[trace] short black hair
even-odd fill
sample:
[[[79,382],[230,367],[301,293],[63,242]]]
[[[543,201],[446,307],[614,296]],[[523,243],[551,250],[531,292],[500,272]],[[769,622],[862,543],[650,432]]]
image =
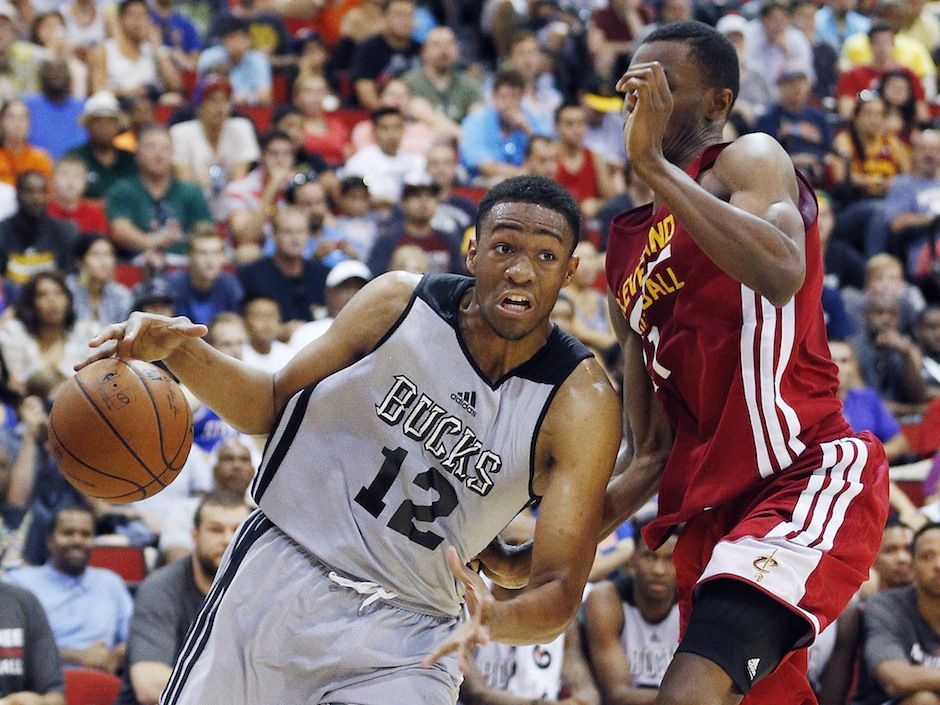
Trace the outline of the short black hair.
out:
[[[667,24],[650,33],[642,43],[645,44],[660,41],[676,41],[689,43],[690,51],[696,60],[700,71],[710,87],[720,89],[730,89],[732,93],[732,105],[740,92],[740,71],[737,53],[730,41],[713,27],[697,21],[684,21]]]
[[[535,147],[539,144],[553,144],[555,140],[551,137],[546,135],[533,135],[527,143],[524,155],[527,160],[531,157]]]
[[[268,131],[262,136],[259,144],[261,151],[264,152],[271,143],[277,141],[285,141],[293,145],[293,143],[287,132],[276,128]]]
[[[523,90],[525,89],[526,83],[525,79],[521,73],[514,69],[503,69],[496,74],[493,84],[493,90],[494,92],[504,85]]]
[[[223,38],[236,33],[249,33],[249,24],[244,18],[228,15],[219,20],[217,32],[218,37]]]
[[[217,506],[226,509],[249,508],[245,501],[244,496],[230,490],[216,490],[211,493],[205,495],[198,505],[193,517],[193,524],[195,529],[199,529],[201,525],[203,511],[206,506]]]
[[[912,557],[916,552],[916,546],[920,538],[929,531],[936,530],[940,530],[940,522],[928,522],[928,523],[919,528],[914,534],[911,542],[910,549]]]
[[[380,120],[385,117],[391,115],[397,116],[403,119],[404,117],[402,111],[397,108],[388,106],[384,106],[376,109],[371,113],[371,121],[374,126],[377,126]]]
[[[580,102],[572,101],[565,101],[555,110],[554,117],[555,124],[557,123],[561,115],[565,110],[572,109],[576,109],[584,112],[584,106]]]
[[[114,245],[112,239],[101,233],[88,231],[90,232],[82,232],[75,242],[73,249],[73,257],[76,262],[81,262],[93,246],[101,241],[107,242],[114,253]]]
[[[478,239],[482,230],[482,224],[489,212],[498,204],[514,202],[529,203],[545,206],[563,215],[568,223],[572,232],[572,253],[579,241],[581,226],[581,212],[578,203],[568,191],[556,182],[540,176],[524,175],[507,179],[492,187],[484,196],[478,205],[475,224]]]
[[[69,503],[55,511],[46,527],[46,538],[51,537],[56,530],[60,518],[62,514],[73,511],[88,514],[92,519],[92,525],[95,526],[95,519],[93,510],[87,505],[76,503]]]
[[[118,6],[118,15],[123,16],[129,7],[135,4],[139,4],[142,5],[149,10],[149,7],[146,0],[122,0]]]
[[[892,26],[882,20],[876,20],[871,25],[868,32],[869,40],[879,33],[886,33],[895,34],[895,31]]]

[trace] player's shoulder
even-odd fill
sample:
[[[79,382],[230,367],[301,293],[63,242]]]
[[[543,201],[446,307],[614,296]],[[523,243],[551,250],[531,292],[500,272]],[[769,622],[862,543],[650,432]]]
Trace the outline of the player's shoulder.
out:
[[[585,432],[591,435],[609,432],[608,426],[620,426],[620,400],[606,373],[593,356],[580,361],[557,390],[550,409],[548,420],[556,427],[567,429],[569,435],[580,435]]]
[[[738,138],[726,146],[716,158],[711,173],[733,193],[737,191],[786,190],[794,197],[797,192],[797,177],[791,158],[779,143],[772,137],[764,133],[749,133]]]

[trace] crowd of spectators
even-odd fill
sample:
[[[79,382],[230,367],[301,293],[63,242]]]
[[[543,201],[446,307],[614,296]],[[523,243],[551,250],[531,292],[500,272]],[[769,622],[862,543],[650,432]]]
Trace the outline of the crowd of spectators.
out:
[[[370,279],[389,270],[462,273],[477,200],[497,180],[526,172],[551,177],[575,194],[584,215],[579,271],[552,314],[555,322],[595,350],[616,384],[619,357],[602,286],[608,224],[615,214],[652,198],[633,173],[624,150],[620,99],[613,88],[639,42],[658,25],[693,18],[716,26],[737,49],[743,78],[725,137],[761,130],[776,137],[817,192],[826,275],[823,303],[846,416],[854,429],[875,432],[895,464],[932,458],[940,448],[940,111],[936,63],[940,58],[940,2],[905,0],[125,0],[0,0],[0,578],[0,702],[15,692],[39,693],[49,705],[60,704],[61,663],[121,674],[121,703],[154,703],[235,526],[249,509],[248,484],[260,458],[259,439],[242,436],[194,399],[194,447],[182,475],[160,495],[129,506],[83,497],[63,478],[45,444],[51,400],[98,330],[136,310],[188,317],[209,327],[209,343],[249,364],[273,371],[324,331],[350,297]],[[601,543],[582,617],[557,643],[525,649],[484,648],[462,694],[464,705],[558,700],[576,704],[651,702],[675,641],[676,618],[670,543],[653,553],[636,544],[629,524]],[[923,487],[893,486],[892,500],[903,524],[890,524],[870,584],[812,649],[813,682],[824,704],[900,702],[940,703],[938,555],[937,459]],[[89,565],[95,544],[141,547],[154,571],[132,595],[115,575]],[[530,517],[511,527],[520,541],[531,533]]]

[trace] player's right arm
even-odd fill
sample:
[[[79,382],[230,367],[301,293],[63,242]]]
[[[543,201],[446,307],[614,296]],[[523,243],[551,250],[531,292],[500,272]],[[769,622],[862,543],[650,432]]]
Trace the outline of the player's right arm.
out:
[[[640,338],[629,328],[615,299],[609,294],[610,318],[623,351],[623,388],[624,434],[628,447],[624,469],[611,480],[606,491],[601,537],[607,536],[644,505],[658,490],[660,480],[672,446],[673,430],[655,394],[644,361]]]
[[[655,702],[658,690],[649,688],[635,688],[631,686],[631,675],[628,657],[620,637],[624,627],[624,611],[615,586],[610,580],[596,584],[585,602],[585,641],[598,685],[606,705],[649,705]]]
[[[366,285],[343,309],[325,334],[301,350],[282,370],[273,374],[253,368],[216,350],[199,338],[206,333],[206,327],[194,324],[185,317],[169,318],[152,314],[134,313],[126,322],[111,325],[89,343],[94,347],[102,347],[101,351],[84,363],[113,355],[150,361],[161,359],[191,392],[237,430],[251,434],[264,434],[270,431],[279,411],[296,392],[352,364],[372,350],[402,314],[418,281],[416,276],[397,272],[381,276]]]

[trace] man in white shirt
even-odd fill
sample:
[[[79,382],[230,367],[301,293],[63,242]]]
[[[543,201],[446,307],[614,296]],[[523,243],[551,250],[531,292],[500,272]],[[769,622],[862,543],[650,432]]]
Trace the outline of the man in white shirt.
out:
[[[281,317],[278,303],[275,299],[262,296],[258,296],[244,301],[243,314],[248,334],[248,342],[242,353],[242,361],[251,366],[273,373],[279,371],[293,357],[293,351],[288,345],[277,340],[277,334],[281,327]]]

